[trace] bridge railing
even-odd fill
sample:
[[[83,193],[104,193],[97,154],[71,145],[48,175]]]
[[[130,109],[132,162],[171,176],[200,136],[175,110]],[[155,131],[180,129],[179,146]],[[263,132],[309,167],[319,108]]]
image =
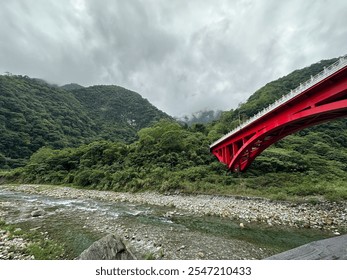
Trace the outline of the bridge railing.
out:
[[[342,57],[341,57],[334,63],[327,67],[324,67],[324,70],[313,76],[308,80],[301,84],[297,87],[289,92],[288,94],[284,95],[273,103],[247,120],[209,146],[211,148],[226,139],[230,136],[242,129],[251,123],[255,121],[293,98],[309,88],[333,74],[347,65],[347,55]]]

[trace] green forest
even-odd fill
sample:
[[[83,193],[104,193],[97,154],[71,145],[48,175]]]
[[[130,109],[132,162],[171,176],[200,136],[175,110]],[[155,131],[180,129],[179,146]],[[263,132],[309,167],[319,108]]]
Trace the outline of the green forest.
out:
[[[120,140],[129,143],[137,139],[137,131],[152,124],[161,119],[172,119],[168,115],[160,111],[137,93],[128,90],[117,86],[98,86],[87,88],[74,84],[59,87],[37,79],[32,79],[26,76],[2,75],[0,81],[0,169],[5,169],[23,166],[34,152],[43,147],[49,147],[55,149],[59,149],[67,147],[74,147],[94,141],[106,139],[116,141]]]
[[[96,86],[85,88],[74,84],[61,87],[52,86],[27,77],[15,76],[0,76],[0,127],[1,131],[0,146],[0,182],[60,184],[103,190],[124,191],[138,191],[151,190],[166,193],[201,193],[228,195],[259,196],[282,200],[303,199],[314,202],[321,199],[338,200],[347,199],[347,119],[337,120],[303,130],[287,137],[267,149],[256,159],[245,173],[235,174],[229,172],[209,151],[209,144],[228,132],[239,124],[239,119],[245,120],[317,73],[337,59],[323,61],[293,72],[286,76],[267,84],[258,90],[236,109],[222,113],[219,119],[206,124],[197,123],[190,125],[180,123],[156,108],[138,94],[117,86]]]

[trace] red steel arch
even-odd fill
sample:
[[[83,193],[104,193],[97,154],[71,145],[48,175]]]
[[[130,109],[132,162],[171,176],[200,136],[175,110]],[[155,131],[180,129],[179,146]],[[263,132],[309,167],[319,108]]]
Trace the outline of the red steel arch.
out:
[[[209,147],[212,153],[233,172],[240,172],[245,171],[257,156],[264,150],[272,144],[278,141],[288,135],[308,127],[339,118],[347,116],[347,59],[345,56],[328,68],[323,72],[312,78],[293,92],[286,96],[281,100],[256,116],[249,122],[231,132],[215,142]]]

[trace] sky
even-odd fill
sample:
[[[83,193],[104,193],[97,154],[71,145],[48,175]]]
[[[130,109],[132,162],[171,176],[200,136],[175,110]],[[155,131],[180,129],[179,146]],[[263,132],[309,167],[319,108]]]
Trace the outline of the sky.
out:
[[[202,110],[229,110],[236,107],[262,86],[297,69],[305,67],[322,60],[347,55],[347,0],[289,0],[285,1],[271,0],[13,0],[0,0],[0,74],[7,72],[41,79],[60,85],[75,83],[85,86],[108,84],[118,85],[139,93],[154,105],[172,116],[178,117]]]

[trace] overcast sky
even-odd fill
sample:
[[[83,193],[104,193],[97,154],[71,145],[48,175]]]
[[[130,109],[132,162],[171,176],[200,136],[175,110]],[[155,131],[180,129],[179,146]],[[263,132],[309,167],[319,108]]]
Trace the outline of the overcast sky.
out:
[[[205,109],[216,109],[229,110],[245,100],[258,88],[273,80],[318,61],[347,54],[347,0],[224,0],[46,0],[0,0],[0,73],[9,72],[43,79],[61,85],[74,82],[86,86],[97,84],[115,84],[136,91],[160,109],[173,116],[179,116]]]

